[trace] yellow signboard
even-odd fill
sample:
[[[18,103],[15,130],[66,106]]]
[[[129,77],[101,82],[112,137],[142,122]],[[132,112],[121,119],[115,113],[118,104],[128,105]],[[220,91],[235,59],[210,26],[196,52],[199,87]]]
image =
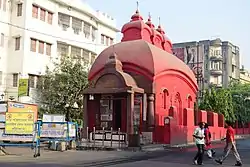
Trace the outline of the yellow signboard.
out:
[[[30,80],[26,79],[19,79],[18,92],[18,97],[24,96],[28,96],[28,81]]]
[[[16,102],[8,102],[8,112],[26,112],[24,113],[32,112],[34,115],[34,121],[37,121],[37,117],[38,109],[37,105],[31,104],[27,104]]]
[[[34,127],[34,113],[30,112],[29,113],[19,112],[7,112],[6,115],[5,130],[5,134],[25,135],[29,135],[33,133]]]

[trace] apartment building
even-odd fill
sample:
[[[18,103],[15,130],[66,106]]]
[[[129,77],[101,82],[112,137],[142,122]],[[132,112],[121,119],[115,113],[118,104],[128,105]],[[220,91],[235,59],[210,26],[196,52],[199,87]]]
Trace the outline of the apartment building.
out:
[[[214,40],[207,40],[178,43],[173,44],[173,51],[175,55],[187,64],[193,70],[197,77],[200,89],[202,90],[211,86],[222,87],[227,87],[232,79],[240,80],[240,60],[239,47],[238,47],[227,41],[223,41],[218,38]]]
[[[64,56],[71,56],[78,59],[86,66],[86,71],[99,53],[108,46],[116,42],[116,35],[118,31],[115,20],[110,16],[99,11],[96,11],[80,0],[0,0],[0,88],[0,99],[5,100],[9,99],[23,101],[35,102],[35,89],[39,76],[44,75],[47,66],[53,68],[53,62],[57,61]],[[28,93],[22,97],[18,97],[18,88],[20,79],[25,79],[29,78],[29,89]]]
[[[245,68],[244,70],[244,66],[242,66],[242,68],[240,70],[240,82],[243,84],[250,84],[250,75],[249,70],[248,72]]]

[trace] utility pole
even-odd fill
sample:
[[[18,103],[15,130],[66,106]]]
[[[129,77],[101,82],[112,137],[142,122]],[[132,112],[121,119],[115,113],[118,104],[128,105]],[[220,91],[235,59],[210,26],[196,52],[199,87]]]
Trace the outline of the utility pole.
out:
[[[198,90],[196,94],[196,104],[195,113],[196,117],[195,122],[197,126],[199,118],[199,103],[200,87],[199,72],[199,55],[200,57],[199,50],[199,42],[197,45],[197,53],[196,57],[197,55],[196,70],[196,75],[198,87]]]
[[[199,42],[196,46],[196,51],[197,49],[196,56],[196,62],[192,62],[192,63],[187,62],[190,67],[191,65],[191,67],[195,74],[197,80],[198,90],[196,93],[196,102],[195,102],[196,104],[194,112],[195,112],[195,124],[198,124],[199,118],[199,102],[201,90],[202,88],[203,90],[203,85],[201,89],[200,87],[201,87],[201,82],[203,82],[203,72],[202,68],[200,64],[204,63],[203,62],[202,60],[200,63],[200,51]],[[189,50],[190,46],[187,46],[186,49],[187,55],[191,54],[189,52]]]

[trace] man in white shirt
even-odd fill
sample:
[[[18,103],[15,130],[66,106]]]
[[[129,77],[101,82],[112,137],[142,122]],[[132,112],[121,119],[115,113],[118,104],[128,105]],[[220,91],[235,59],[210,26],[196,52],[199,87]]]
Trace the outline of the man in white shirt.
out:
[[[200,122],[199,125],[200,126],[196,128],[194,132],[193,137],[195,138],[195,142],[197,147],[197,153],[195,157],[194,158],[194,164],[198,165],[202,165],[203,163],[204,148],[205,144],[205,140],[204,127],[205,123],[204,122]]]

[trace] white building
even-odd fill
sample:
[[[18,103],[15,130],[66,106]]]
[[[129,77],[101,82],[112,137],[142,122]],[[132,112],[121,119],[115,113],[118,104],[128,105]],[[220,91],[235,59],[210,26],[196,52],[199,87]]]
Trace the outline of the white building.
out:
[[[117,32],[115,20],[106,14],[94,10],[79,0],[0,0],[0,81],[0,100],[3,96],[4,101],[10,98],[17,100],[21,100],[18,97],[18,82],[21,77],[29,77],[29,88],[36,88],[37,77],[45,73],[46,66],[51,64],[61,56],[71,55],[80,59],[88,68],[99,53],[109,45],[115,42]],[[29,92],[32,100],[32,91]]]

